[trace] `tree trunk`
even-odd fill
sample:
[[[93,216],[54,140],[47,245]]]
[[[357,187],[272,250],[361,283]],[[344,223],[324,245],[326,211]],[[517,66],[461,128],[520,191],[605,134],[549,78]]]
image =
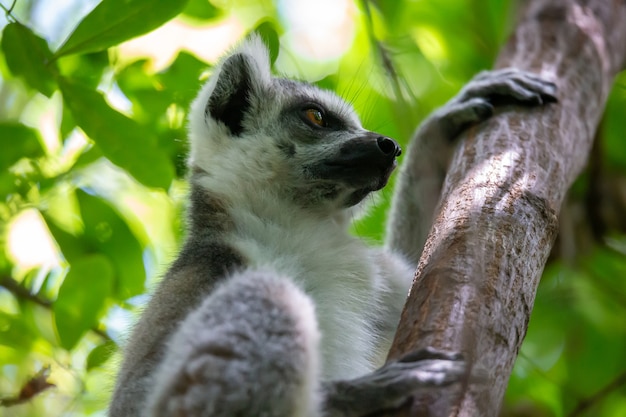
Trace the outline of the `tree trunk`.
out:
[[[557,83],[559,102],[546,107],[505,109],[487,122],[465,132],[447,177],[440,206],[417,269],[415,281],[390,353],[390,359],[425,346],[463,352],[470,366],[488,371],[487,381],[469,380],[426,397],[416,399],[411,406],[391,415],[436,416],[497,416],[514,362],[525,335],[539,280],[558,230],[558,212],[568,188],[585,165],[614,75],[623,67],[626,55],[626,0],[531,0],[515,33],[500,54],[496,67],[515,67],[540,74]]]

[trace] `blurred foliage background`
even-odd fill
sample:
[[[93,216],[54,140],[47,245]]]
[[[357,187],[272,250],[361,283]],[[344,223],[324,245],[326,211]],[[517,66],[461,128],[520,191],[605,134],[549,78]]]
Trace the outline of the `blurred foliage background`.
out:
[[[275,71],[337,91],[353,104],[368,127],[406,143],[417,123],[435,107],[443,104],[479,70],[489,68],[515,22],[516,2],[503,0],[316,0],[102,0],[1,0],[0,125],[0,416],[65,416],[104,415],[117,364],[119,347],[137,311],[173,256],[184,235],[181,218],[184,211],[187,108],[220,53],[256,29],[270,46]],[[622,73],[612,91],[588,170],[577,180],[563,209],[561,234],[540,286],[528,334],[513,373],[502,412],[502,416],[626,416],[626,80]],[[370,215],[357,223],[354,233],[380,242],[391,189],[387,188],[374,202]]]

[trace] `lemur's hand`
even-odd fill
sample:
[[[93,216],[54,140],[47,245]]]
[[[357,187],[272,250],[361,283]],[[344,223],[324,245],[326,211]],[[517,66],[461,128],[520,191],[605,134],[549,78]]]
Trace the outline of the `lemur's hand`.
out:
[[[377,411],[389,410],[399,407],[405,403],[414,395],[429,389],[449,385],[459,381],[466,373],[466,365],[460,355],[431,349],[423,349],[409,354],[396,361],[390,362],[374,372],[349,381],[336,381],[328,382],[324,386],[326,417],[353,417],[362,416]]]
[[[447,138],[452,139],[470,124],[478,123],[487,119],[493,114],[495,107],[507,105],[521,105],[534,106],[557,101],[556,93],[557,89],[555,84],[535,74],[513,68],[506,68],[498,70],[481,72],[476,76],[446,105],[432,115],[430,119],[436,122]]]
[[[512,68],[482,72],[473,79],[450,101],[431,115],[421,124],[404,156],[400,176],[397,182],[387,240],[389,246],[415,263],[419,261],[420,253],[430,229],[435,208],[439,200],[445,176],[456,145],[456,139],[462,131],[470,125],[481,122],[491,117],[496,107],[507,105],[518,105],[533,106],[556,101],[556,85],[538,75]]]

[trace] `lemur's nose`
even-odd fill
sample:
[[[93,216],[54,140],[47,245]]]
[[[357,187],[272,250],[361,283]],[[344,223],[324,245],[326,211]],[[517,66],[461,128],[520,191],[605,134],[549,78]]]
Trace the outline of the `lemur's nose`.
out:
[[[400,156],[402,151],[398,143],[391,139],[391,138],[380,136],[377,139],[377,143],[380,150],[386,155],[392,155],[395,157]]]

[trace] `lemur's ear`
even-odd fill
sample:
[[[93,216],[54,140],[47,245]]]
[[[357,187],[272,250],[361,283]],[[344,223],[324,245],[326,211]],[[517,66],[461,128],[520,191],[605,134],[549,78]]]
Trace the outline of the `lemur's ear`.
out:
[[[243,130],[243,119],[251,104],[251,97],[255,94],[260,94],[264,86],[269,80],[270,72],[267,48],[258,36],[253,36],[246,41],[231,54],[225,58],[218,68],[216,76],[218,77],[205,109],[207,116],[224,123],[234,135],[239,135]]]

